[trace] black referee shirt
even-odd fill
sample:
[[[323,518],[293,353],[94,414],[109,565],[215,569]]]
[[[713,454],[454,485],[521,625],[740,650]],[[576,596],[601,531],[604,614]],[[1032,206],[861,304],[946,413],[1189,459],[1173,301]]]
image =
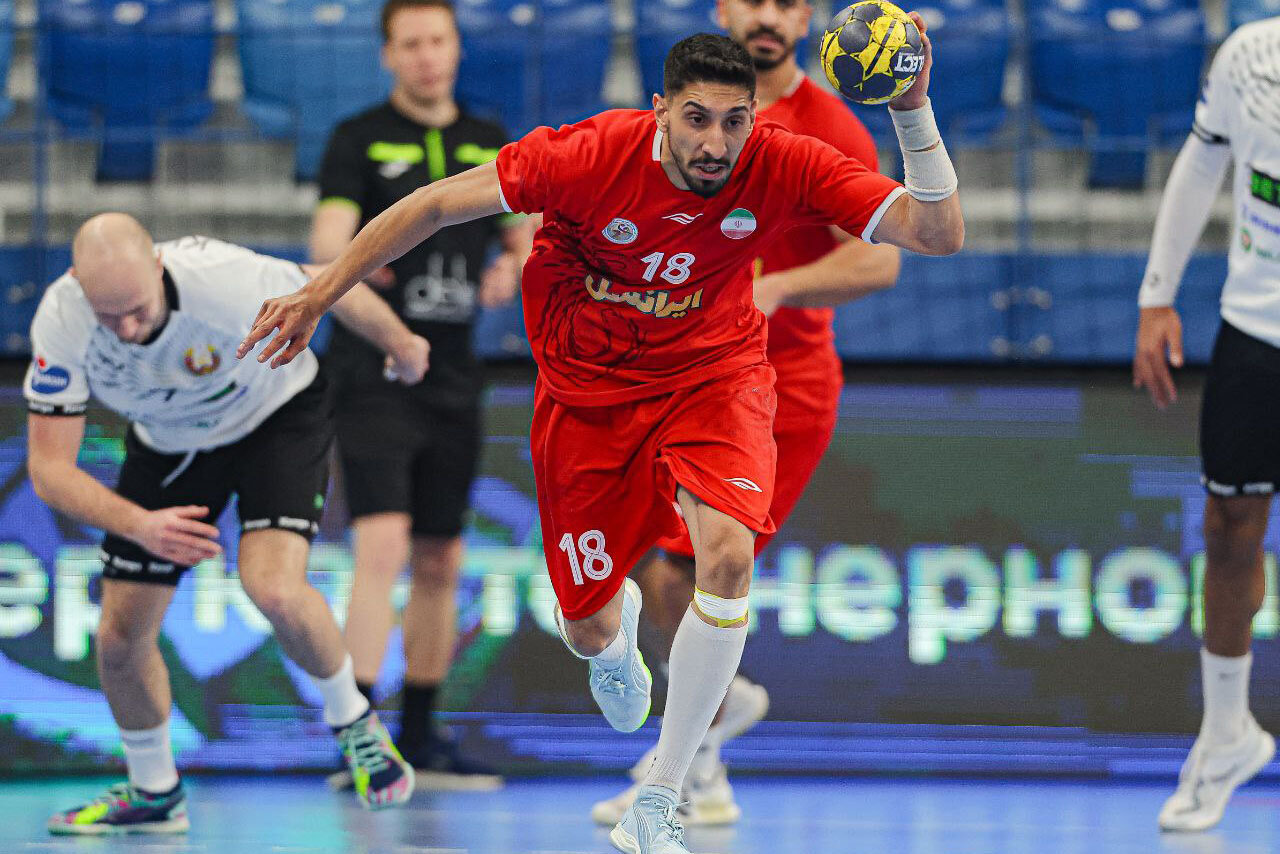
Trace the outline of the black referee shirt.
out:
[[[347,202],[359,210],[361,227],[396,202],[422,186],[495,159],[507,139],[501,126],[463,113],[448,127],[434,128],[414,122],[386,102],[339,123],[329,140],[319,176],[321,202]],[[479,366],[471,345],[478,281],[507,217],[491,217],[443,229],[390,265],[397,279],[392,289],[380,292],[407,325],[430,341],[432,348],[431,368],[417,390],[444,405],[465,405],[477,399],[481,384]],[[381,376],[382,355],[337,323],[326,360],[346,376]]]

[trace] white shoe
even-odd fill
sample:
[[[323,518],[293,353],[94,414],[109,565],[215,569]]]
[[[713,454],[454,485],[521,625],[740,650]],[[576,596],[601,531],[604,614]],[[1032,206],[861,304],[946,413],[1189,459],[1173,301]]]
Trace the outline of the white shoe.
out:
[[[1225,745],[1209,745],[1202,736],[1198,738],[1180,772],[1178,788],[1165,803],[1159,815],[1159,827],[1166,831],[1201,831],[1211,828],[1221,820],[1227,803],[1234,790],[1256,775],[1275,755],[1275,740],[1270,734],[1262,730],[1250,714],[1244,734],[1235,742]]]
[[[727,767],[720,763],[706,779],[698,779],[691,774],[687,778],[681,794],[678,814],[682,823],[687,826],[722,826],[736,823],[741,818],[741,811],[734,798],[733,790],[727,779]],[[611,799],[600,801],[593,805],[591,815],[594,822],[603,826],[610,826],[618,823],[634,803],[642,784],[636,783]]]
[[[635,803],[627,810],[622,819],[610,833],[610,840],[616,849],[624,854],[690,854],[683,840],[683,828],[678,816],[674,792],[657,786],[644,786],[639,789]]]

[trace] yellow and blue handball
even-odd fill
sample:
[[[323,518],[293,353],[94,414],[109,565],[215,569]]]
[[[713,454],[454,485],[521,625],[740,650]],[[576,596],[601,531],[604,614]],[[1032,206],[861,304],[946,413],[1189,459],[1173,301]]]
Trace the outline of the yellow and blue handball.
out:
[[[828,81],[845,97],[860,104],[880,104],[902,95],[912,86],[924,64],[924,53],[920,31],[904,11],[886,0],[862,0],[842,10],[833,17],[821,40],[820,59]]]

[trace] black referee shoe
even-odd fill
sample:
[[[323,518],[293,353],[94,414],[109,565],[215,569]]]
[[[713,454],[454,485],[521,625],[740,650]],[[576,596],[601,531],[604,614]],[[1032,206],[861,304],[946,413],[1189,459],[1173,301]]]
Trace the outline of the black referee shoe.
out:
[[[503,777],[495,768],[462,756],[456,741],[440,733],[420,744],[397,744],[402,756],[415,769],[415,788],[422,790],[455,791],[490,791],[503,787]],[[353,782],[344,762],[340,769],[328,775],[327,781],[331,788],[339,791],[352,788]]]
[[[458,743],[442,733],[436,733],[427,739],[417,744],[406,742],[398,746],[405,760],[414,767],[419,788],[425,789],[461,791],[486,791],[500,789],[505,781],[495,768],[462,756]]]

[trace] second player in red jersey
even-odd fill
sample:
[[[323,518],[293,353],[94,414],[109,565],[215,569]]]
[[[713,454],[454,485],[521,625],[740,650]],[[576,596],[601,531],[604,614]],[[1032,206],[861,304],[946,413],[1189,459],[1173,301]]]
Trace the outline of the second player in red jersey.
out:
[[[525,317],[540,373],[531,444],[549,576],[557,596],[556,623],[569,650],[588,662],[590,692],[609,722],[622,732],[637,729],[649,714],[652,681],[636,643],[642,595],[625,574],[658,537],[686,529],[696,552],[696,587],[671,648],[666,706],[656,755],[634,802],[609,835],[616,848],[630,854],[687,854],[676,808],[684,777],[738,667],[745,641],[755,536],[773,531],[768,515],[773,475],[773,372],[765,359],[764,319],[753,303],[751,263],[769,239],[796,225],[834,223],[853,234],[934,255],[958,252],[964,237],[955,176],[927,102],[929,55],[914,87],[891,104],[908,177],[904,188],[822,142],[756,119],[755,75],[748,52],[727,38],[700,33],[673,46],[664,67],[664,93],[653,97],[653,112],[615,111],[557,131],[540,129],[504,149],[496,162],[423,187],[370,222],[323,275],[294,296],[267,301],[237,354],[242,357],[278,329],[257,359],[282,365],[304,348],[322,313],[358,280],[444,227],[506,210],[545,214],[524,278]]]
[[[900,264],[895,246],[870,245],[828,225],[805,225],[790,230],[766,247],[755,261],[755,300],[769,316],[767,356],[776,372],[777,407],[772,431],[777,451],[776,477],[769,512],[774,525],[781,526],[798,502],[829,445],[836,423],[844,372],[835,347],[832,306],[893,285]],[[864,126],[839,99],[820,88],[803,73],[796,59],[795,46],[809,31],[812,8],[802,0],[721,0],[718,9],[721,26],[751,54],[756,70],[760,117],[827,143],[874,170],[878,160],[874,141]],[[691,766],[681,798],[685,823],[707,825],[732,823],[741,816],[721,757],[721,744],[746,732],[768,712],[768,691],[741,674],[733,680],[722,706]],[[646,600],[645,617],[654,642],[648,651],[666,657],[694,587],[693,545],[683,531],[676,536],[664,538],[634,574]],[[638,787],[634,784],[617,796],[594,804],[591,815],[600,824],[614,824],[631,804]],[[652,760],[652,750],[632,766],[631,777],[639,784]],[[772,534],[761,534],[754,543],[758,554],[771,539]]]

